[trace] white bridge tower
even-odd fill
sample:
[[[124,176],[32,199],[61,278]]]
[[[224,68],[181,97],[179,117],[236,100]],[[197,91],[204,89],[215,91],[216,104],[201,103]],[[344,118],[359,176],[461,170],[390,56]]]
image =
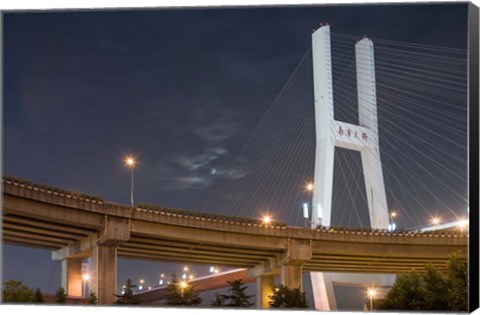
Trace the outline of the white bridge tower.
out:
[[[315,106],[316,146],[315,168],[312,209],[312,227],[331,225],[333,175],[335,147],[339,147],[359,151],[361,155],[371,228],[386,229],[389,223],[389,218],[379,149],[377,115],[374,54],[373,42],[369,38],[364,38],[355,44],[357,89],[359,120],[359,125],[334,120],[334,109],[330,33],[330,25],[323,25],[312,34],[313,69]],[[333,290],[333,283],[353,284],[372,283],[381,286],[390,286],[393,282],[394,276],[384,275],[373,275],[326,273],[312,272],[311,277],[316,309],[325,310],[336,309],[336,302]]]

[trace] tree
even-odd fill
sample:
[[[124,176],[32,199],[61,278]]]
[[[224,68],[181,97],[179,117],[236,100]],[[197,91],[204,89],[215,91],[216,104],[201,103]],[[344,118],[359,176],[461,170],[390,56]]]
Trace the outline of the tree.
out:
[[[136,296],[135,296],[133,291],[132,289],[136,287],[136,285],[132,283],[132,279],[127,279],[127,280],[124,286],[124,290],[122,294],[120,295],[114,294],[118,298],[117,299],[114,304],[125,304],[130,305],[135,304],[139,304],[140,302]]]
[[[405,273],[398,276],[396,282],[387,294],[386,299],[379,304],[379,309],[414,310],[422,310],[425,304],[424,293],[422,287],[422,283],[420,275],[414,271],[410,273]]]
[[[459,258],[459,254],[451,254],[447,263],[447,273],[443,274],[437,269],[430,264],[426,265],[426,272],[421,275],[415,272],[399,275],[395,283],[388,293],[385,299],[380,304],[378,308],[386,310],[416,310],[447,311],[468,311],[468,277],[467,264]]]
[[[307,304],[305,292],[303,292],[298,288],[292,289],[282,285],[278,285],[274,287],[273,295],[269,296],[271,300],[270,300],[269,304],[271,308],[308,308],[308,304]]]
[[[33,302],[34,294],[32,290],[27,286],[23,285],[20,281],[12,280],[8,280],[10,281],[5,282],[3,288],[3,303],[26,303]]]
[[[226,282],[231,286],[228,290],[232,293],[229,295],[219,295],[217,292],[216,299],[212,305],[215,306],[241,307],[249,307],[255,304],[248,300],[254,296],[252,295],[246,295],[245,290],[249,287],[243,285],[243,280],[239,279],[240,280],[228,281]]]
[[[44,300],[43,295],[40,289],[38,288],[37,288],[34,294],[33,298],[33,302],[36,303],[44,303]]]
[[[224,306],[224,298],[220,294],[218,291],[215,295],[215,299],[216,300],[212,301],[211,306]]]
[[[200,304],[202,300],[194,291],[194,286],[185,282],[179,282],[176,276],[176,274],[172,274],[172,279],[170,284],[166,288],[166,296],[165,294],[166,301],[166,305],[177,306],[184,305],[188,306],[192,306]]]
[[[449,297],[448,296],[449,286],[448,282],[446,278],[440,271],[435,268],[429,263],[426,267],[426,272],[423,276],[423,291],[425,302],[423,309],[428,310],[445,310],[449,309],[448,304]]]
[[[461,260],[458,254],[454,253],[455,254],[450,255],[449,260],[447,264],[448,274],[447,280],[449,285],[448,293],[449,309],[453,311],[468,311],[468,270],[467,263]]]
[[[65,304],[67,296],[67,293],[66,293],[64,288],[62,287],[56,291],[55,300],[55,302],[59,304]]]
[[[89,293],[88,304],[94,304],[94,305],[98,303],[98,300],[95,293],[93,292],[91,292]]]

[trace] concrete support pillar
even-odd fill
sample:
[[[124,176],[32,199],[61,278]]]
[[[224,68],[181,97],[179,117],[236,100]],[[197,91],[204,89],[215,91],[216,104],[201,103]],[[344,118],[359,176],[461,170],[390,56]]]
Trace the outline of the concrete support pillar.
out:
[[[61,285],[66,291],[69,296],[74,296],[78,297],[82,296],[82,258],[68,258],[61,261]]]
[[[293,265],[285,265],[281,267],[281,281],[282,285],[286,286],[292,289],[297,289],[298,287],[301,291],[302,289],[302,266],[300,265],[295,264]]]
[[[274,286],[274,276],[272,275],[261,275],[263,276],[259,276],[256,278],[257,292],[256,296],[257,302],[257,308],[260,308],[265,309],[269,308],[269,303],[270,299],[269,296],[273,294]]]
[[[99,304],[112,304],[115,300],[115,296],[117,284],[117,246],[106,246],[100,245],[93,248],[92,255],[92,277],[91,281],[92,285],[91,291],[93,291],[97,296]]]

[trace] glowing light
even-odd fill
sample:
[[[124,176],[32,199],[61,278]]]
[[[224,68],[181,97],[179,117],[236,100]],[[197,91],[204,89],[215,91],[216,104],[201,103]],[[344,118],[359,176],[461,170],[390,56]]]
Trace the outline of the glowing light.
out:
[[[159,283],[159,285],[163,285],[164,281],[162,280],[160,280]]]
[[[183,270],[186,271],[188,271],[190,269],[186,266],[184,266]]]
[[[370,311],[373,311],[373,298],[374,298],[376,294],[376,290],[373,288],[368,288],[367,291],[367,296],[369,297],[370,303]]]
[[[308,183],[305,185],[305,189],[308,191],[313,191],[314,187],[313,183]]]
[[[139,287],[139,290],[143,290],[143,286],[141,284]]]
[[[367,295],[370,299],[371,298],[375,297],[376,294],[376,290],[373,288],[369,288],[367,291]]]
[[[189,278],[191,280],[195,277],[192,275],[190,275]]]
[[[163,278],[164,278],[164,274],[162,273],[160,277]]]
[[[125,162],[126,166],[130,167],[134,167],[136,162],[134,158],[130,156],[127,156],[125,160]]]
[[[393,218],[395,218],[397,216],[397,212],[393,211],[390,213],[390,217]]]
[[[214,273],[217,274],[218,274],[220,270],[217,268],[215,268]]]
[[[457,222],[458,227],[462,230],[466,228],[469,224],[469,220],[467,219],[463,219]]]
[[[143,284],[144,283],[144,279],[140,279],[140,283]]]
[[[211,266],[209,270],[211,274],[212,273],[215,271],[215,267],[213,266]]]
[[[151,290],[151,286],[150,287],[149,285],[148,290]]]
[[[434,226],[438,226],[440,222],[440,219],[438,217],[434,217],[433,219],[432,217],[432,223]]]
[[[185,281],[181,281],[183,282],[180,282],[180,285],[182,289],[186,288],[187,287],[187,283]]]
[[[91,277],[87,274],[83,274],[82,277],[82,278],[84,281],[88,281],[90,278]]]
[[[272,220],[271,218],[272,217],[268,215],[264,215],[262,218],[262,222],[265,224],[270,224]]]
[[[187,274],[185,273],[182,274],[182,279],[186,279],[187,278]]]

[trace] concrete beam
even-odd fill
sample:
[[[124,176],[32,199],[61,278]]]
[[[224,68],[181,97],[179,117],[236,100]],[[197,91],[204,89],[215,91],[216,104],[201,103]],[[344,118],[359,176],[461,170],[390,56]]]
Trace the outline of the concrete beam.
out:
[[[256,277],[263,275],[276,275],[282,272],[278,270],[284,266],[301,266],[312,257],[312,248],[310,240],[302,239],[287,239],[286,246],[284,252],[268,259],[253,268],[249,269],[249,276]],[[290,275],[292,272],[286,271],[285,275]]]
[[[53,204],[45,203],[30,199],[10,195],[3,193],[3,208],[7,211],[12,214],[45,220],[51,222],[64,223],[68,225],[76,225],[74,226],[94,229],[102,228],[104,215],[89,212],[57,205]]]
[[[288,239],[288,243],[287,252],[282,255],[281,264],[284,265],[297,265],[301,266],[307,261],[309,261],[312,257],[312,245],[311,240],[305,239]]]
[[[105,216],[104,227],[98,235],[97,244],[104,246],[118,246],[122,243],[129,240],[130,236],[130,221],[131,220],[119,217]]]
[[[145,249],[139,248],[135,245],[132,247],[125,245],[121,247],[121,251],[125,252],[156,255],[163,256],[172,256],[178,258],[181,262],[185,261],[189,259],[194,259],[215,260],[236,263],[243,263],[246,265],[254,265],[258,263],[259,259],[254,259],[246,257],[245,258],[224,256],[222,255],[209,254],[205,252],[200,251],[198,252],[188,253],[176,251],[171,251],[168,249]]]
[[[411,237],[411,244],[399,244],[394,242],[387,244],[377,244],[373,238],[371,243],[348,242],[332,241],[312,241],[313,251],[313,258],[317,255],[361,256],[378,257],[389,257],[393,258],[402,257],[414,257],[437,258],[446,258],[453,252],[460,251],[462,256],[467,257],[467,248],[466,244],[450,245],[446,242],[444,243],[438,242],[438,246],[434,246],[425,244],[416,244],[415,237]],[[447,241],[447,238],[442,238]]]
[[[47,230],[60,232],[70,234],[77,236],[87,236],[91,234],[93,230],[79,228],[68,226],[64,224],[61,225],[53,223],[50,223],[43,221],[36,220],[32,218],[26,218],[9,215],[5,215],[3,212],[3,222],[8,223],[15,224],[16,226],[20,226],[24,227],[25,226],[38,228],[43,230]]]
[[[52,260],[56,261],[63,260],[70,258],[86,258],[92,255],[91,251],[96,245],[98,237],[96,233],[89,236],[78,241],[72,242],[72,243],[52,252]]]
[[[4,229],[15,230],[19,230],[36,235],[41,235],[50,236],[58,239],[62,239],[66,241],[72,241],[77,240],[78,236],[66,233],[44,229],[36,227],[20,226],[16,224],[9,223],[4,221],[3,223],[3,227]]]
[[[205,245],[197,243],[193,240],[185,241],[177,241],[173,242],[170,240],[164,240],[156,238],[149,238],[132,235],[129,240],[128,244],[142,244],[154,246],[158,245],[193,250],[202,250],[209,253],[211,252],[232,253],[233,251],[236,255],[257,256],[266,259],[282,252],[280,251],[269,250],[259,249],[245,249],[237,247],[228,246],[228,244]]]
[[[22,231],[16,231],[8,229],[4,229],[2,234],[6,237],[10,237],[20,239],[22,239],[22,242],[26,244],[32,240],[37,241],[42,241],[48,243],[56,244],[56,248],[57,247],[65,246],[68,242],[68,240],[56,238],[56,237],[41,235],[32,234],[28,232]]]
[[[117,246],[129,239],[130,235],[130,227],[128,219],[104,216],[104,228],[100,231],[82,239],[71,243],[60,249],[52,252],[52,260],[61,260],[73,257],[84,258],[92,256],[92,249],[98,245],[105,246]]]
[[[227,244],[232,247],[238,247],[246,249],[250,248],[254,249],[277,250],[284,250],[288,239],[280,237],[261,235],[240,233],[203,229],[199,233],[199,229],[190,227],[170,225],[161,223],[132,220],[131,225],[131,231],[132,235],[148,237],[155,237],[175,241],[189,241],[194,240],[200,244],[208,245],[209,244]]]
[[[233,248],[229,250],[223,250],[213,249],[209,250],[202,247],[193,246],[189,247],[179,246],[176,243],[172,244],[172,242],[165,242],[164,241],[165,245],[161,245],[148,243],[140,243],[130,240],[126,243],[122,244],[121,248],[130,248],[143,249],[155,251],[163,251],[176,253],[199,255],[204,255],[218,257],[233,258],[243,260],[258,260],[256,261],[267,259],[269,256],[257,254],[247,253],[242,252],[238,254]]]

